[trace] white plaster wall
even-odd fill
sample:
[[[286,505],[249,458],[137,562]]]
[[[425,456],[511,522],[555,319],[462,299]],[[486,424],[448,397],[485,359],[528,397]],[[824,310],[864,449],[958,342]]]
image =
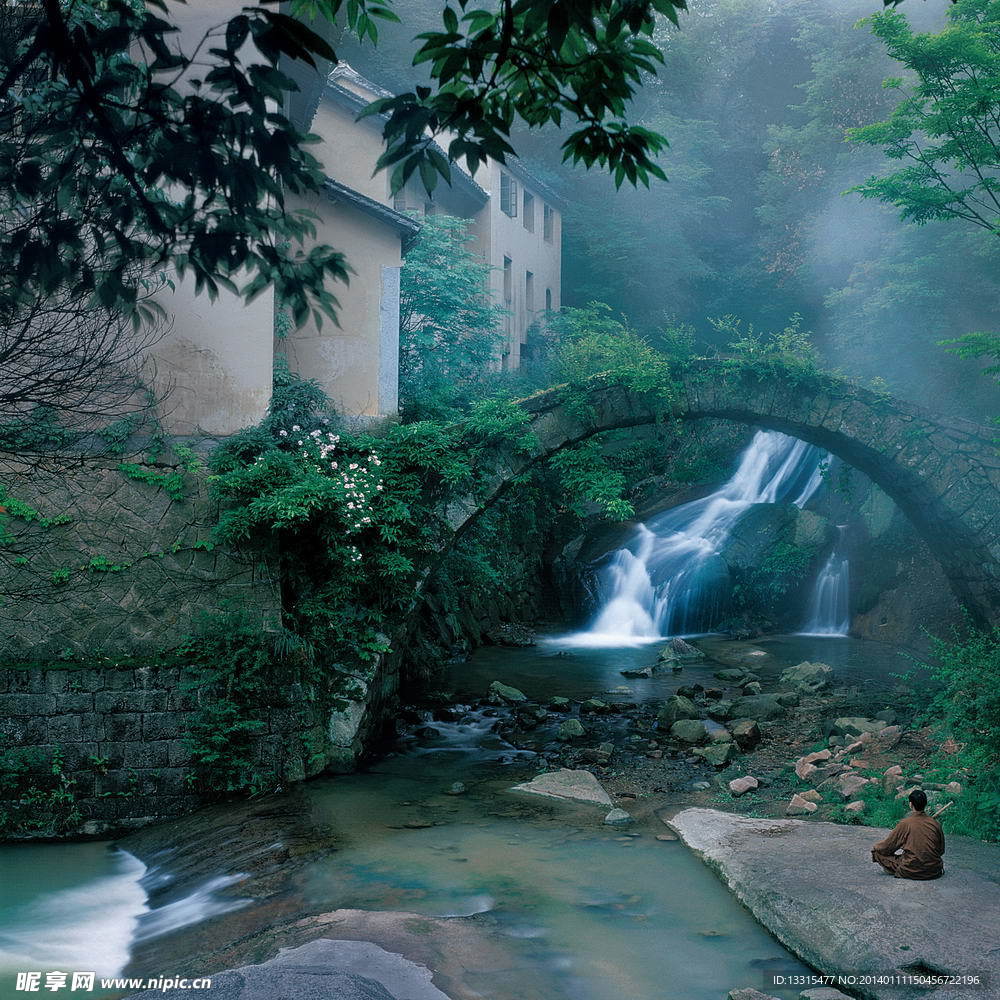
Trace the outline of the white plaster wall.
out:
[[[540,191],[518,178],[518,216],[512,219],[500,210],[500,173],[504,168],[493,160],[478,170],[475,179],[491,193],[490,201],[477,217],[473,227],[479,249],[484,253],[492,268],[490,282],[495,301],[505,305],[510,312],[506,321],[507,342],[502,362],[503,368],[519,368],[522,348],[530,324],[544,317],[546,288],[552,291],[552,310],[558,310],[561,304],[561,246],[562,224],[561,213],[554,209],[552,242],[546,241],[543,235],[543,205],[547,202]],[[522,214],[524,188],[534,195],[534,232],[525,229]],[[505,256],[512,260],[512,297],[508,303],[504,298],[503,260]],[[529,309],[526,302],[525,275],[529,270],[534,274],[534,309]]]
[[[354,416],[384,416],[395,412],[395,393],[393,389],[399,371],[385,372],[383,362],[398,356],[398,324],[395,354],[384,349],[384,320],[381,315],[383,280],[383,268],[398,268],[401,263],[401,239],[397,230],[347,203],[335,203],[325,199],[299,203],[322,217],[317,224],[317,238],[345,253],[352,272],[349,284],[334,284],[329,286],[340,302],[338,312],[339,326],[326,318],[320,328],[311,321],[275,344],[275,349],[285,352],[292,370],[319,383],[341,413]]]

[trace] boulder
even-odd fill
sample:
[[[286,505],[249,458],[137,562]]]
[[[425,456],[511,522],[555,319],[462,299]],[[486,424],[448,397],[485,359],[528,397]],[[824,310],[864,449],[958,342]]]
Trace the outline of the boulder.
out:
[[[671,737],[688,744],[695,744],[705,741],[707,733],[703,722],[699,719],[685,719],[678,720],[672,724],[670,731]]]
[[[631,824],[635,822],[634,818],[626,811],[620,808],[615,808],[608,812],[603,821],[605,825],[616,826],[623,826]]]
[[[846,804],[844,807],[845,812],[851,813],[857,815],[863,814],[865,810],[865,802],[862,800],[856,800]]]
[[[620,674],[626,678],[643,679],[649,679],[653,677],[654,673],[654,669],[651,665],[639,668],[630,668],[621,670]]]
[[[786,815],[806,815],[816,812],[818,807],[816,803],[805,798],[801,795],[795,793],[792,797],[785,810]]]
[[[662,724],[668,726],[681,719],[695,719],[699,717],[700,713],[696,705],[688,698],[681,695],[673,695],[665,701],[658,712],[657,719]]]
[[[818,804],[822,801],[822,795],[815,789],[809,789],[809,790],[799,793],[799,797],[809,802],[812,802]]]
[[[549,700],[548,707],[551,711],[560,712],[566,712],[570,711],[571,707],[570,699],[562,696],[554,696]]]
[[[868,860],[872,843],[887,834],[888,830],[795,819],[755,818],[707,809],[688,808],[671,816],[670,825],[753,915],[804,963],[829,975],[887,974],[918,967],[951,971],[976,970],[988,981],[982,990],[945,986],[933,992],[873,984],[861,987],[868,1000],[897,1000],[924,995],[945,1000],[970,1000],[995,995],[1000,977],[1000,958],[996,929],[1000,924],[1000,898],[995,876],[1000,867],[1000,847],[963,836],[949,836],[945,878],[919,883],[882,876]]]
[[[580,708],[580,713],[586,713],[603,714],[612,711],[612,707],[600,699],[594,698],[590,698],[581,703]]]
[[[543,773],[531,781],[514,787],[512,791],[527,793],[560,800],[588,803],[613,808],[613,801],[594,775],[585,770],[560,769],[555,771]]]
[[[891,709],[885,709],[875,714],[874,718],[885,722],[889,726],[894,725],[898,719],[897,713]]]
[[[853,1000],[848,996],[834,987],[817,987],[802,991],[799,995],[799,1000]]]
[[[742,691],[744,695],[758,695],[762,693],[763,689],[761,683],[758,681],[750,681],[742,686]]]
[[[727,994],[727,1000],[779,1000],[772,995],[765,994],[753,988],[750,987],[732,990]]]
[[[720,721],[728,719],[731,713],[734,703],[733,701],[723,699],[712,704],[707,709],[707,713],[710,718]]]
[[[752,719],[758,721],[772,720],[784,716],[786,711],[784,707],[774,695],[756,695],[742,698],[735,702],[729,717],[733,719]]]
[[[816,694],[831,688],[833,672],[831,667],[823,663],[805,661],[785,670],[780,677],[781,684],[803,694]]]
[[[557,731],[556,738],[561,741],[565,742],[586,736],[586,729],[578,719],[570,718],[561,723]]]
[[[533,728],[546,720],[548,714],[546,710],[540,706],[534,705],[519,705],[516,710],[516,715],[519,722],[526,728]]]
[[[798,705],[800,698],[798,693],[793,691],[780,691],[773,694],[773,697],[777,700],[779,704],[785,707],[794,707]]]
[[[714,672],[713,676],[718,679],[730,683],[739,683],[745,680],[750,683],[749,676],[745,670],[741,668],[724,668]]]
[[[834,723],[834,729],[841,734],[859,736],[864,733],[875,733],[886,728],[886,723],[881,720],[858,717],[838,717]]]
[[[704,747],[697,747],[691,752],[696,756],[700,757],[708,763],[717,768],[725,767],[736,755],[734,744],[729,742],[726,743],[713,743]]]
[[[670,651],[672,658],[687,662],[693,662],[703,660],[705,657],[704,653],[699,649],[680,637],[675,637],[669,641],[665,649]],[[661,651],[661,659],[663,654]]]
[[[760,786],[758,780],[752,776],[745,776],[731,780],[728,784],[729,789],[733,797],[739,797],[750,791],[757,789]]]
[[[755,720],[749,719],[744,719],[731,726],[731,733],[738,746],[743,750],[751,750],[759,744],[761,739],[761,731]]]
[[[528,700],[526,695],[518,689],[495,680],[490,684],[489,691],[489,700],[494,704],[512,705],[522,703]]]

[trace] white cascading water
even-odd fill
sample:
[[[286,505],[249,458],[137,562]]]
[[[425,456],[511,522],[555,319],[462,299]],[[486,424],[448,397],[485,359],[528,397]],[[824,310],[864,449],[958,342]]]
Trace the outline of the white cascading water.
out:
[[[849,563],[845,546],[845,525],[840,525],[837,543],[817,577],[808,610],[806,623],[801,634],[811,636],[847,636],[850,624],[849,597]]]
[[[780,433],[757,431],[731,479],[711,496],[672,508],[637,526],[627,544],[610,555],[598,573],[597,587],[601,605],[588,629],[562,640],[576,645],[619,646],[653,641],[668,636],[704,632],[718,621],[730,596],[728,576],[718,552],[742,514],[753,504],[787,502],[803,507],[822,482],[822,469],[829,456],[820,449]]]

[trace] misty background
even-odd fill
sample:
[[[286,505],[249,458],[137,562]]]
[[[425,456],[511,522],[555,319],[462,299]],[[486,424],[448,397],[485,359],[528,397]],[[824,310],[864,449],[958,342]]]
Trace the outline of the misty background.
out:
[[[617,189],[605,173],[562,165],[558,131],[516,132],[513,142],[526,165],[565,199],[563,304],[607,302],[655,344],[669,329],[687,325],[704,348],[726,346],[736,324],[765,333],[783,329],[798,317],[827,366],[866,380],[883,379],[891,390],[940,412],[984,420],[996,414],[996,383],[978,373],[983,364],[954,357],[939,343],[975,331],[1000,329],[1000,244],[995,235],[952,219],[918,226],[900,221],[895,210],[846,191],[881,167],[879,150],[846,142],[845,130],[887,118],[900,92],[883,89],[883,79],[905,73],[860,20],[883,7],[874,0],[695,0],[678,29],[664,22],[659,38],[667,63],[639,92],[631,118],[666,135],[671,145],[660,161],[670,180],[647,189]],[[338,54],[376,82],[396,91],[422,80],[422,67],[412,68],[413,36],[440,24],[438,0],[405,0],[396,5],[403,23],[384,25],[378,47],[347,42]],[[943,29],[949,0],[911,0],[900,7],[916,31]]]

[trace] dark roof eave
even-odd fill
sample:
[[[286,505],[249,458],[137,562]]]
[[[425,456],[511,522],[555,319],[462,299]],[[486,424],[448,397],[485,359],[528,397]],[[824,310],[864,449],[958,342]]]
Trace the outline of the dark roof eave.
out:
[[[343,201],[396,229],[404,236],[411,237],[417,234],[422,227],[421,223],[414,219],[401,213],[328,177],[323,186],[324,193],[333,201]]]

